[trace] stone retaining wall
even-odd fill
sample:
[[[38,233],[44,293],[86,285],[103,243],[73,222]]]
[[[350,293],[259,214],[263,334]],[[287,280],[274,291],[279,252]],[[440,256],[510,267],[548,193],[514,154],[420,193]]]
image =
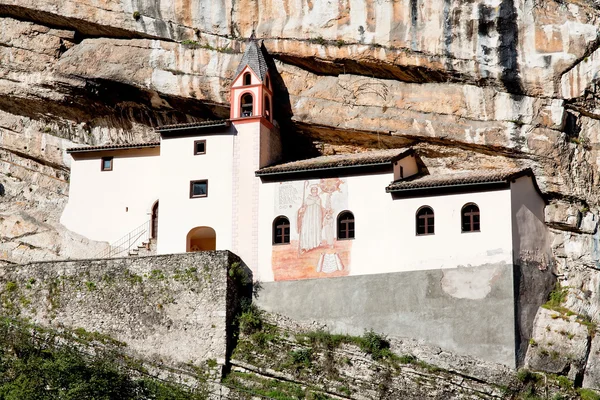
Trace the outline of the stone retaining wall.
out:
[[[251,281],[250,273],[235,255],[227,251],[214,251],[149,257],[91,260],[75,260],[3,266],[0,270],[0,301],[3,314],[27,319],[43,326],[81,328],[91,332],[97,331],[127,344],[129,351],[143,358],[174,366],[183,363],[198,365],[212,358],[219,364],[224,365],[232,334],[232,323],[240,302],[243,284]]]

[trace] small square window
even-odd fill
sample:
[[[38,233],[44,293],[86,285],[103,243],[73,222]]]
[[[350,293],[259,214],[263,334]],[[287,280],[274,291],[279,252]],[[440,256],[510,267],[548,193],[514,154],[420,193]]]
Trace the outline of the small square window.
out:
[[[101,162],[101,171],[112,171],[113,169],[113,157],[102,157]]]
[[[194,155],[199,155],[206,154],[206,140],[196,140],[198,141],[194,141]]]
[[[196,181],[191,181],[190,184],[190,198],[207,197],[208,185],[208,181],[206,180],[200,180]]]

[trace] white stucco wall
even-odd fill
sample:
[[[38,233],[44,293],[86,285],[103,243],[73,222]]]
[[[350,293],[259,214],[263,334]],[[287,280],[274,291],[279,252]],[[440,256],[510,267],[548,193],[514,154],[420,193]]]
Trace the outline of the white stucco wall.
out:
[[[216,233],[216,250],[231,249],[231,221],[233,134],[226,134],[182,137],[178,138],[163,138],[161,145],[161,154],[159,179],[157,183],[160,188],[158,242],[157,253],[162,254],[186,252],[186,236],[192,228],[205,226],[213,228]],[[190,198],[190,181],[208,179],[208,196],[201,198]],[[206,154],[194,155],[194,140],[206,140]]]
[[[359,275],[391,272],[474,266],[490,263],[512,263],[511,193],[509,189],[475,193],[442,195],[417,198],[392,199],[392,195],[385,192],[385,187],[392,181],[393,173],[342,178],[346,181],[348,197],[347,208],[355,214],[356,236],[351,245],[350,275]],[[260,196],[259,244],[259,269],[257,278],[263,281],[269,281],[274,279],[271,263],[272,255],[272,222],[279,213],[274,206],[278,183],[262,183]],[[461,233],[461,210],[464,205],[473,201],[479,206],[481,214],[481,232]],[[415,215],[419,207],[425,205],[432,207],[435,213],[435,235],[417,236],[415,232]],[[291,207],[289,212],[283,214],[289,217],[293,241],[297,236],[297,211]]]
[[[406,178],[414,175],[419,172],[418,168],[414,154],[412,154],[399,160],[395,162],[393,166],[394,176],[394,180],[398,180],[402,178]],[[400,171],[400,167],[402,167],[402,177]]]
[[[157,184],[159,172],[159,148],[81,153],[74,153],[71,168],[69,201],[61,217],[61,223],[70,230],[94,240],[112,242],[116,241],[150,219],[152,206],[159,196],[159,188]],[[101,158],[105,156],[113,157],[113,171],[101,171]]]

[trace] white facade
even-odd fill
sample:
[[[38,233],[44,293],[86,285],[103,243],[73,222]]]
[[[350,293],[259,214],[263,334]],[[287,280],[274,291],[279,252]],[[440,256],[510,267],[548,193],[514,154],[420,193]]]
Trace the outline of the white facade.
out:
[[[113,242],[151,219],[158,203],[158,229],[152,229],[159,254],[215,249],[233,251],[253,270],[254,278],[263,281],[302,279],[518,263],[522,261],[539,263],[541,269],[550,261],[549,242],[544,220],[544,202],[529,171],[475,184],[468,180],[434,184],[421,169],[417,154],[409,149],[394,149],[348,156],[325,157],[277,165],[282,152],[278,129],[272,118],[272,95],[269,71],[255,43],[245,54],[231,89],[231,111],[230,120],[160,127],[161,143],[153,144],[72,149],[71,195],[61,221],[67,228],[95,240]],[[416,213],[426,205],[434,212],[435,234],[416,234]],[[472,232],[462,231],[463,206],[474,203],[479,210],[480,230]],[[417,181],[424,177],[430,186],[415,186],[416,192],[393,194],[386,192],[387,185]],[[112,157],[114,167],[109,171],[100,169],[102,157]],[[194,181],[208,192],[193,195]],[[203,151],[198,151],[197,142],[203,142]]]
[[[157,253],[165,254],[186,252],[188,243],[185,239],[192,229],[198,227],[209,227],[215,230],[217,249],[232,249],[232,206],[233,190],[232,179],[234,135],[230,133],[216,135],[205,135],[165,138],[161,142],[161,153],[158,178],[159,196],[159,239],[157,243]],[[190,182],[199,180],[206,180],[208,184],[208,195],[204,197],[190,198]],[[198,140],[206,140],[206,154],[194,155],[194,143]]]
[[[93,240],[114,242],[149,220],[152,207],[159,197],[159,188],[157,181],[159,170],[160,148],[158,146],[151,148],[117,150],[109,152],[99,150],[82,153],[74,153],[71,168],[69,201],[61,217],[61,223],[69,229]],[[112,157],[112,171],[101,171],[101,157]]]
[[[383,189],[394,179],[392,173],[361,176],[353,176],[342,178],[347,186],[348,200],[346,209],[355,215],[355,237],[352,244],[348,275],[358,275],[472,266],[491,264],[510,264],[518,259],[525,246],[535,254],[543,254],[547,249],[547,235],[543,220],[544,202],[536,191],[531,178],[526,176],[517,179],[509,188],[487,191],[395,199]],[[287,213],[277,209],[274,202],[263,201],[260,206],[260,238],[258,279],[265,281],[274,280],[273,265],[272,222],[278,215],[284,215],[290,220],[291,242],[298,239],[298,220],[295,208],[290,208]],[[461,210],[468,203],[475,203],[480,209],[481,229],[477,232],[461,232]],[[423,206],[430,206],[435,212],[435,235],[416,235],[416,212]],[[277,189],[282,182],[262,183],[260,198],[277,200]],[[315,251],[328,252],[326,246]],[[526,204],[514,199],[526,199]],[[528,243],[517,247],[518,242]]]

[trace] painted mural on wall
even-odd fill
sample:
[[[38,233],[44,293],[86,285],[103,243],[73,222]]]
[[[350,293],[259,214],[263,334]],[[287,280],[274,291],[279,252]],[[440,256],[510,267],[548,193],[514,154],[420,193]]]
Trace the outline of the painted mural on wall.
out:
[[[279,184],[275,192],[275,216],[284,215],[290,220],[290,243],[283,245],[274,245],[272,252],[272,266],[275,280],[288,280],[349,275],[350,269],[350,253],[352,240],[337,240],[336,224],[338,214],[348,209],[348,193],[346,180],[336,178],[287,182]]]

